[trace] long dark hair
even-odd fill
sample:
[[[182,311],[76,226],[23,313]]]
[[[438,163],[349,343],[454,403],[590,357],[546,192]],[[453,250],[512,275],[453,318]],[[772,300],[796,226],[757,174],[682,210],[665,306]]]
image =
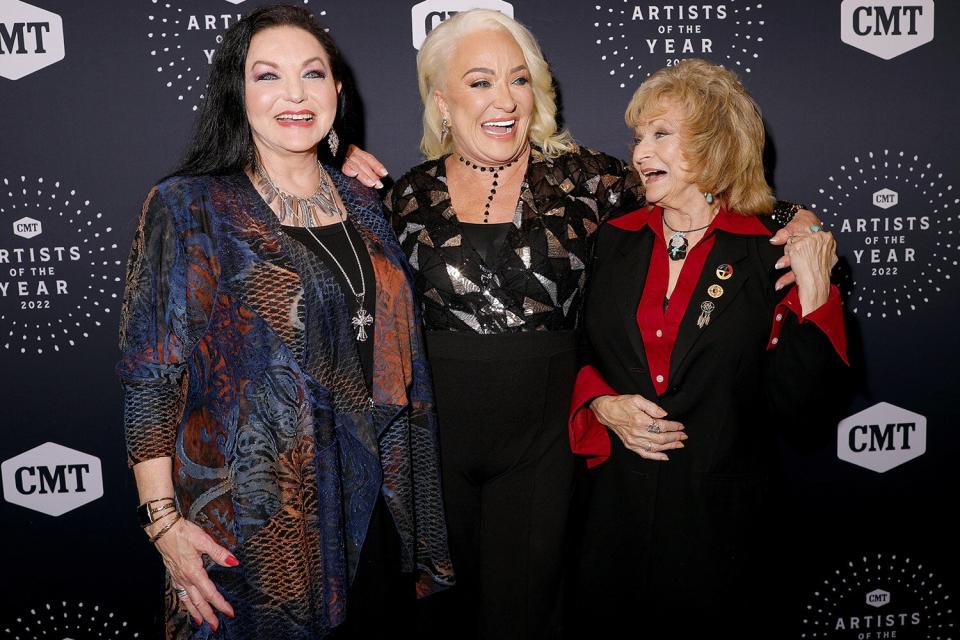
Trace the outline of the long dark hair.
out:
[[[270,27],[291,26],[305,30],[317,39],[329,57],[333,79],[342,83],[347,82],[349,74],[343,57],[332,38],[305,8],[291,5],[275,5],[258,9],[228,29],[212,61],[206,97],[200,108],[188,148],[182,161],[173,174],[190,176],[227,174],[240,171],[255,161],[252,133],[245,111],[244,67],[250,43],[255,34]],[[344,86],[339,94],[337,115],[333,124],[335,128],[342,123],[347,110],[348,87]],[[334,160],[322,143],[318,148],[318,155],[326,155],[328,160]],[[342,142],[340,154],[347,143]]]

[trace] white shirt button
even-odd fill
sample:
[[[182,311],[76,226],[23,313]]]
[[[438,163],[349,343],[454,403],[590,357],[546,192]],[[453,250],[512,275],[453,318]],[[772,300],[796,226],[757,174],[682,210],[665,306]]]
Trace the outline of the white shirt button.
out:
[[[783,320],[783,315],[778,313],[776,316],[776,321],[778,321],[778,322]]]
[[[662,375],[658,375],[656,376],[656,380],[658,383],[662,383],[664,380],[664,376]]]
[[[771,341],[772,344],[775,345],[778,343],[778,337],[773,337]]]
[[[660,336],[661,338],[663,334],[662,330],[658,329],[656,332],[656,336],[659,338]]]

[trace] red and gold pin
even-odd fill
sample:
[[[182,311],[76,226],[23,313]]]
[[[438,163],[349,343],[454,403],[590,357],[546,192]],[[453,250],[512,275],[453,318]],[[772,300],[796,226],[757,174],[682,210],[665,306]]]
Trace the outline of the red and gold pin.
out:
[[[718,279],[723,280],[727,280],[732,276],[734,271],[732,265],[724,263],[725,264],[721,264],[717,267],[715,272]]]

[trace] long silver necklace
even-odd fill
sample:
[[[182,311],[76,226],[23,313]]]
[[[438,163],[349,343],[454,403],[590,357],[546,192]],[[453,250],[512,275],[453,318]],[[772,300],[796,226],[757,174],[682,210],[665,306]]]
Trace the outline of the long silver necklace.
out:
[[[360,287],[359,292],[354,286],[344,267],[336,257],[312,231],[309,224],[295,225],[302,226],[310,236],[330,258],[340,271],[357,302],[358,308],[351,320],[352,326],[356,328],[356,339],[363,343],[369,338],[365,328],[372,324],[374,319],[364,308],[366,288],[362,265],[356,248],[346,225],[346,216],[333,194],[334,187],[323,167],[318,163],[321,173],[320,185],[314,195],[307,199],[299,198],[286,193],[276,187],[264,170],[258,167],[257,171],[261,178],[271,189],[275,197],[279,197],[282,209],[292,211],[291,217],[306,210],[309,217],[313,219],[313,205],[319,206],[325,213],[337,216],[355,258],[360,278]],[[297,209],[293,210],[290,206],[291,201],[296,202]],[[285,217],[280,215],[281,224],[285,223]],[[273,200],[267,199],[268,204]],[[323,226],[318,224],[312,226]]]

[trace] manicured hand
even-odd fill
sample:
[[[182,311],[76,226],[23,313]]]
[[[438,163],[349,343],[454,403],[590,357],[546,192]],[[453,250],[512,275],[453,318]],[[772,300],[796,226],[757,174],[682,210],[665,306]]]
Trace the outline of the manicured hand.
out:
[[[382,190],[383,186],[381,178],[387,176],[388,172],[384,165],[373,155],[351,144],[348,146],[342,170],[345,175],[356,178],[366,186]]]

